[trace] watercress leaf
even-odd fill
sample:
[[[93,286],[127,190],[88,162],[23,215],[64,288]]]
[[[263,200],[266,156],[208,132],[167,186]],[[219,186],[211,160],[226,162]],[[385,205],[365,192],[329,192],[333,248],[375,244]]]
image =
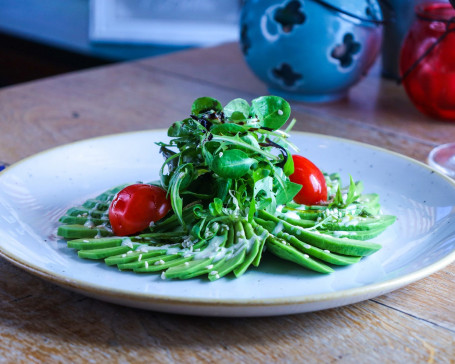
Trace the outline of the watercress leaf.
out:
[[[182,213],[183,209],[183,201],[181,196],[180,191],[188,187],[194,178],[195,174],[193,165],[189,163],[185,163],[187,164],[182,164],[175,170],[170,179],[168,189],[168,195],[170,196],[171,204],[173,210],[176,215],[183,226],[185,226]]]
[[[285,124],[289,117],[291,112],[289,103],[285,100],[280,97],[276,96],[262,96],[252,101],[252,110],[259,120],[261,126],[274,130],[278,129]]]
[[[216,196],[223,202],[225,201],[228,195],[230,189],[232,185],[232,181],[231,179],[217,178],[215,179],[216,189]]]
[[[265,150],[261,148],[258,148],[247,143],[241,139],[238,135],[232,136],[219,136],[215,135],[211,140],[210,142],[220,142],[218,143],[224,142],[230,144],[235,144],[237,148],[245,148],[252,151],[262,155],[267,158],[274,160],[278,160],[278,157]]]
[[[219,198],[215,198],[209,205],[209,210],[212,216],[218,216],[222,215],[223,201],[220,199]]]
[[[246,174],[251,169],[249,168],[258,162],[255,159],[251,158],[244,152],[238,149],[231,149],[219,153],[214,156],[211,168],[215,173],[224,178],[238,179]]]
[[[252,175],[254,183],[270,175],[271,173],[272,172],[268,169],[264,168],[263,167],[261,162],[260,166],[261,167],[254,170]]]
[[[248,197],[248,193],[247,191],[248,187],[244,182],[243,184],[243,180],[236,180],[237,184],[236,185],[236,197],[238,201],[240,207],[243,208],[245,205],[245,201],[246,201]]]
[[[168,136],[173,137],[186,137],[193,136],[199,132],[203,131],[202,125],[196,121],[190,118],[188,118],[181,121],[177,121],[170,126],[168,130]]]
[[[338,186],[333,202],[332,201],[331,206],[333,206],[342,207],[344,203],[340,186]]]
[[[288,157],[283,167],[283,170],[286,176],[289,176],[293,174],[295,169],[294,168],[294,163],[292,158],[289,154]]]
[[[291,154],[287,148],[285,148],[287,153],[286,161],[283,167],[283,171],[286,176],[289,176],[293,174],[294,172],[294,164],[293,159]],[[284,156],[283,157],[284,159]]]
[[[276,195],[276,201],[277,205],[282,205],[286,204],[292,200],[297,194],[301,189],[303,187],[300,185],[286,180],[285,184],[285,188],[279,188]]]
[[[265,193],[266,197],[267,196],[271,195],[273,188],[273,179],[270,175],[266,177],[261,179],[256,182],[254,186],[254,195],[255,197],[261,192]]]
[[[276,143],[288,149],[289,150],[291,149],[297,152],[300,150],[295,146],[295,144],[286,139],[290,136],[280,130],[276,130],[272,131],[263,129],[259,129],[254,132],[260,134],[262,139],[268,138],[266,137],[269,136],[269,138],[274,137],[273,140]]]
[[[244,115],[244,114],[238,111],[234,111],[230,117],[229,116],[229,120],[235,122],[242,121],[246,121],[247,119]]]
[[[268,211],[269,207],[272,203],[272,199],[270,198],[266,198],[262,197],[259,199],[259,203],[257,205],[257,209],[260,210],[264,210]]]
[[[169,137],[179,137],[181,132],[181,131],[184,121],[182,120],[183,121],[178,121],[174,123],[168,128],[168,132],[167,133]]]
[[[208,148],[208,143],[205,143],[202,148],[202,155],[205,161],[205,162],[208,166],[212,165],[213,161],[213,155],[209,149]]]
[[[259,210],[264,210],[271,211],[275,212],[276,206],[276,197],[273,191],[274,180],[271,175],[256,182],[254,186],[254,197],[258,203],[256,207]]]
[[[352,178],[352,176],[350,176],[350,183],[346,199],[345,204],[345,206],[347,206],[351,204],[356,198],[356,185]]]
[[[253,134],[249,133],[248,134],[241,136],[240,139],[246,143],[258,149],[260,148],[260,146],[256,138]]]
[[[232,120],[243,120],[248,118],[250,111],[250,106],[246,100],[240,98],[236,98],[228,103],[224,108],[224,113],[226,117]]]
[[[276,212],[277,205],[276,201],[276,197],[275,194],[272,194],[270,200],[271,200],[269,204],[265,210],[270,213],[273,214],[277,213]]]
[[[245,132],[245,128],[238,124],[226,123],[227,124],[222,124],[214,125],[209,131],[213,134],[220,135],[236,135],[234,134]]]
[[[160,177],[162,185],[165,189],[168,185],[171,177],[170,177],[175,169],[177,168],[178,164],[178,159],[181,153],[175,153],[169,156],[163,164],[160,170]],[[167,166],[167,173],[165,173],[165,169]]]
[[[361,182],[354,182],[354,181],[350,175],[350,183],[344,207],[346,207],[351,204],[355,201],[360,197],[363,190],[363,183]]]
[[[177,180],[179,180],[178,184],[179,186],[179,190],[183,190],[187,188],[194,179],[196,176],[193,165],[190,163],[186,163],[184,164],[180,164],[173,174],[172,173],[171,179],[169,184],[172,185],[177,183]]]
[[[199,115],[206,112],[211,111],[220,112],[224,109],[223,108],[220,102],[217,100],[213,98],[209,97],[203,97],[196,99],[193,103],[191,110],[192,114],[195,115]]]

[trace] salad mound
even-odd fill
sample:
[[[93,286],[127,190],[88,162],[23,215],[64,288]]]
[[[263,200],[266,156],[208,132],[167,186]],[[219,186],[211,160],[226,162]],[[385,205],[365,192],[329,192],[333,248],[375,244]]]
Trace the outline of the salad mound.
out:
[[[343,185],[339,174],[322,173],[314,164],[301,156],[291,154],[296,148],[287,138],[295,120],[283,131],[279,129],[289,120],[290,106],[284,99],[274,96],[263,96],[248,102],[242,99],[233,100],[223,107],[218,100],[207,97],[198,98],[193,103],[190,117],[172,124],[168,130],[169,141],[157,143],[164,158],[159,181],[116,187],[67,211],[60,219],[58,235],[66,239],[68,247],[78,250],[79,258],[102,259],[108,265],[116,265],[119,269],[137,272],[161,272],[163,278],[187,279],[205,275],[212,281],[231,273],[237,278],[251,267],[259,266],[264,252],[320,273],[334,272],[333,266],[352,264],[380,249],[380,245],[369,240],[379,235],[396,220],[394,216],[381,214],[378,194],[362,194],[363,185],[351,178],[347,186]]]

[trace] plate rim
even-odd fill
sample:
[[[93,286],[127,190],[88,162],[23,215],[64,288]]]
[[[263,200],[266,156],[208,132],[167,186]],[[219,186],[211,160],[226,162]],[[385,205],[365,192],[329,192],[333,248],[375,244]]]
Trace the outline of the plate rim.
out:
[[[411,273],[391,279],[362,286],[333,292],[285,297],[259,299],[255,298],[239,299],[232,298],[228,299],[175,296],[171,297],[164,294],[157,294],[134,292],[127,292],[120,288],[110,288],[83,280],[66,277],[51,270],[36,266],[16,256],[0,245],[0,256],[14,265],[27,272],[59,286],[84,294],[113,302],[128,302],[128,306],[132,306],[132,302],[143,304],[152,308],[157,305],[187,306],[194,307],[229,307],[233,308],[254,307],[268,307],[302,305],[344,299],[351,299],[361,296],[369,298],[392,291],[426,277],[442,269],[455,261],[455,250],[430,265]],[[408,156],[381,147],[358,141],[324,134],[299,131],[293,131],[292,136],[297,134],[305,136],[332,140],[347,144],[353,144],[367,149],[374,150],[400,158],[433,172],[450,184],[455,190],[455,181],[426,164]],[[0,173],[0,178],[13,169],[30,160],[55,151],[59,149],[73,146],[79,144],[117,137],[138,135],[148,133],[166,132],[168,129],[161,128],[110,134],[74,141],[56,146],[26,157],[12,164]],[[350,301],[345,304],[355,303]]]

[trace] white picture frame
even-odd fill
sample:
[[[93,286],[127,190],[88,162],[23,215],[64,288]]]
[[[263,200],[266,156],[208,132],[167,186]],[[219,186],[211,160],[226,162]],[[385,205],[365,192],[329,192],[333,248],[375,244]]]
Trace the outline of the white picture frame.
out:
[[[90,0],[90,19],[89,38],[93,42],[151,44],[179,46],[208,46],[238,40],[239,36],[239,16],[241,5],[241,0]]]

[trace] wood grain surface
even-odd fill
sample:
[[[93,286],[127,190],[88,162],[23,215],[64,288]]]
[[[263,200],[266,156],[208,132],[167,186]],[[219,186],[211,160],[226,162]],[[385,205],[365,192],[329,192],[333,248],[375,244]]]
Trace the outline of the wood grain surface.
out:
[[[0,363],[63,363],[110,362],[213,363],[455,363],[455,264],[400,290],[357,304],[319,312],[279,317],[241,319],[207,318],[156,313],[109,304],[74,293],[37,278],[0,259]],[[257,80],[245,65],[237,44],[228,44],[217,47],[187,51],[165,56],[93,69],[0,89],[0,160],[11,163],[44,150],[73,141],[120,132],[167,127],[172,122],[187,116],[189,106],[194,98],[205,95],[215,97],[224,103],[236,97],[249,99],[267,93],[265,86]],[[291,102],[294,117],[298,119],[297,130],[328,134],[361,141],[386,148],[424,161],[431,148],[439,144],[455,140],[455,124],[430,119],[417,112],[400,86],[379,77],[378,66],[351,91],[349,98],[335,103],[317,105]]]

